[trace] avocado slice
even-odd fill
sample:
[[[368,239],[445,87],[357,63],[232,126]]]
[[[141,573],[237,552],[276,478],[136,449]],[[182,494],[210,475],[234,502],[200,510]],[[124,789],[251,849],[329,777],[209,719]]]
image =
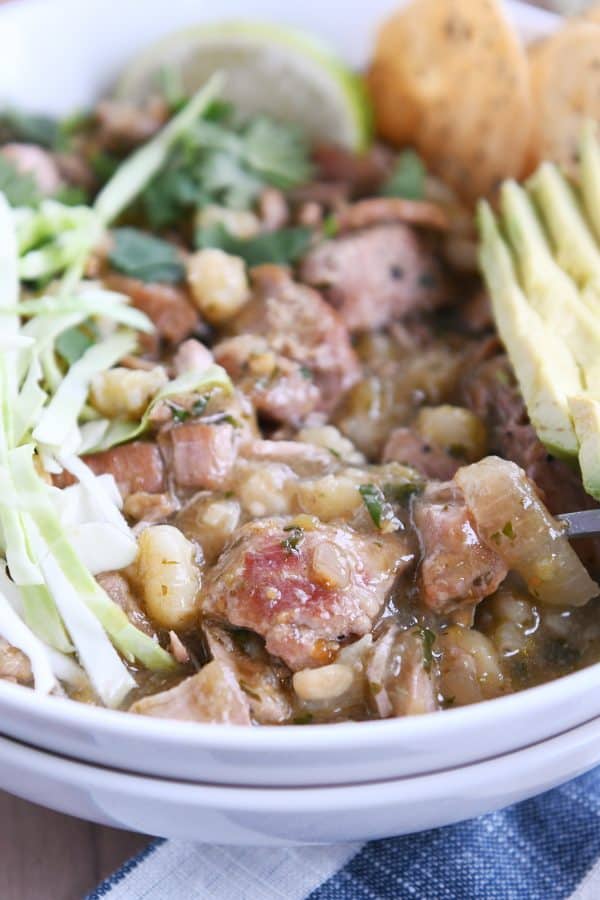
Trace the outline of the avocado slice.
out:
[[[587,493],[600,501],[600,402],[586,395],[577,395],[569,399],[569,406],[580,446],[579,453],[579,461],[584,487]]]
[[[598,142],[596,123],[592,120],[587,120],[584,125],[580,147],[580,177],[584,207],[594,230],[596,238],[600,241],[600,146]]]
[[[582,291],[589,285],[594,286],[600,292],[600,249],[590,229],[574,191],[556,166],[547,162],[542,164],[535,174],[528,180],[527,187],[541,212],[544,223],[550,235],[554,247],[557,262],[566,271]]]
[[[577,364],[581,367],[585,388],[600,399],[600,322],[594,313],[583,303],[575,284],[554,259],[540,222],[525,190],[512,180],[503,184],[501,191],[502,222],[515,253],[527,300],[551,331],[565,342]]]
[[[500,233],[496,220],[488,204],[481,201],[478,210],[478,222],[480,237],[480,263],[490,294],[493,311],[498,331],[507,351],[520,386],[530,419],[544,445],[554,454],[564,457],[575,456],[579,449],[567,400],[568,396],[581,393],[582,385],[578,368],[568,348],[545,324],[528,302],[519,285],[510,252]]]

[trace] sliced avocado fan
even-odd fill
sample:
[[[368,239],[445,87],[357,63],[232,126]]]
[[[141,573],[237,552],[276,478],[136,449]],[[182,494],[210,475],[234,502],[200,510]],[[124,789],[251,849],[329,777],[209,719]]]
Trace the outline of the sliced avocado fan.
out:
[[[577,366],[567,347],[545,324],[539,315],[529,304],[519,285],[510,252],[500,233],[492,211],[485,201],[479,206],[478,219],[481,238],[480,263],[490,292],[493,311],[499,334],[506,348],[521,389],[530,419],[543,443],[555,454],[561,456],[575,456],[579,446],[569,412],[568,396],[582,392],[582,384]]]
[[[584,485],[589,494],[600,500],[600,150],[594,124],[585,125],[580,148],[580,185],[572,186],[554,164],[543,163],[524,188],[513,181],[504,182],[500,191],[500,213],[497,221],[487,203],[481,203],[478,218],[480,238],[480,263],[490,294],[497,327],[516,374],[531,421],[544,445],[552,452],[567,458],[578,455]]]

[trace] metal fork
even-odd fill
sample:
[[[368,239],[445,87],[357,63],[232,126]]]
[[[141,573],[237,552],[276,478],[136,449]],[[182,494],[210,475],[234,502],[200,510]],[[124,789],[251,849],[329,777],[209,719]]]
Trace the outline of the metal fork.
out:
[[[570,539],[592,535],[600,534],[600,508],[563,514],[556,516],[558,520],[565,524],[566,528],[566,534]]]

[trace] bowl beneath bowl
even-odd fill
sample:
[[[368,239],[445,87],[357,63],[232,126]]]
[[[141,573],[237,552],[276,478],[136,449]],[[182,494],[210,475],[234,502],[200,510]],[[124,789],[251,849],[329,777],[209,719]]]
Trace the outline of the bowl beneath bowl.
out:
[[[0,786],[22,797],[60,811],[104,824],[163,836],[214,844],[271,845],[357,841],[413,832],[461,821],[517,802],[556,786],[600,763],[600,717],[551,740],[485,762],[428,775],[360,785],[293,789],[255,789],[194,784],[164,779],[143,777],[71,760],[0,737]]]

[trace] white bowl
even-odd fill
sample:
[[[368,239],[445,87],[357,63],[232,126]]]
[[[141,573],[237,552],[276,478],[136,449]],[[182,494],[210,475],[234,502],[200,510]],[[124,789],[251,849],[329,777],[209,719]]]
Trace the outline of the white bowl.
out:
[[[600,718],[550,740],[489,761],[434,774],[368,784],[333,787],[286,789],[241,788],[197,784],[138,776],[81,763],[41,751],[0,737],[0,788],[62,812],[107,825],[164,836],[214,844],[277,845],[296,843],[325,843],[364,840],[419,831],[464,820],[517,802],[549,789],[592,768],[600,757]]]
[[[279,785],[337,784],[392,778],[447,768],[494,756],[544,739],[600,715],[600,665],[546,686],[474,707],[415,718],[331,726],[246,729],[161,721],[85,707],[68,701],[41,697],[26,689],[0,682],[0,718],[3,730],[11,736],[74,757],[133,771],[220,784]],[[191,0],[121,0],[117,5],[103,0],[30,0],[0,6],[0,100],[40,111],[65,112],[92,101],[135,50],[171,30],[215,17],[215,5]],[[348,5],[346,0],[281,4],[281,0],[220,0],[218,18],[242,17],[292,23],[328,38],[355,65],[366,61],[375,31],[383,16],[397,5],[397,0],[376,0]],[[510,4],[510,11],[526,39],[537,37],[554,28],[555,18],[520,4]]]

